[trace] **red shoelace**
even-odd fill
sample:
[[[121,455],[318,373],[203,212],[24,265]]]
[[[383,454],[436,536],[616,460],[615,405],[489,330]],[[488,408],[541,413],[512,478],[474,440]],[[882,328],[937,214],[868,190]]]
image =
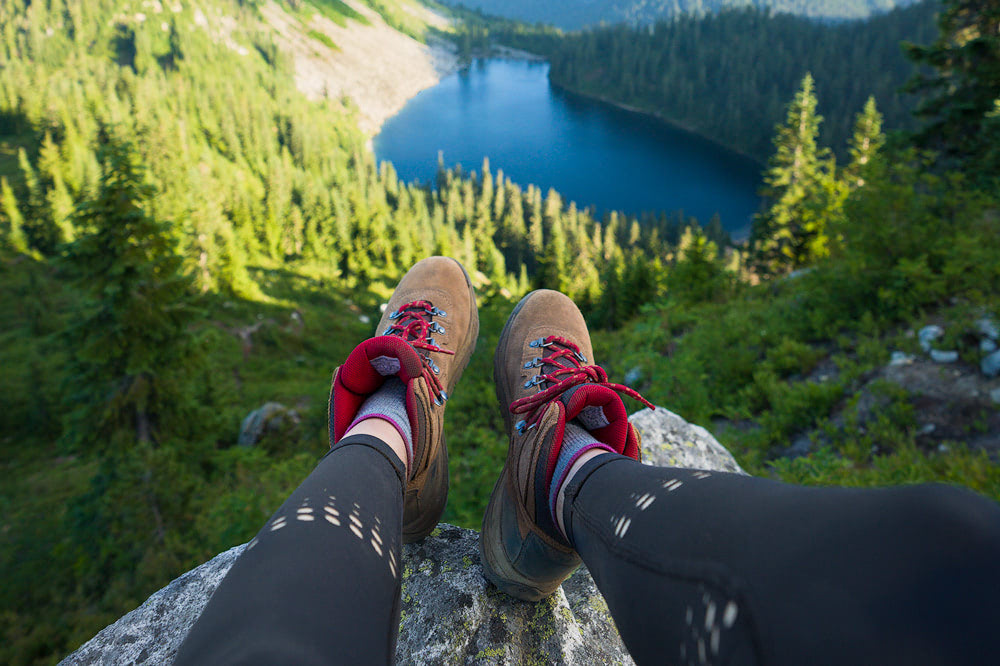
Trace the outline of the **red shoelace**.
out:
[[[434,343],[433,334],[445,334],[445,328],[433,320],[433,316],[444,318],[448,315],[428,301],[420,300],[401,305],[396,311],[390,314],[389,319],[395,321],[381,334],[386,335],[394,335],[402,338],[416,349],[425,351],[425,353],[418,352],[423,364],[422,375],[435,396],[434,404],[441,405],[449,398],[438,377],[440,369],[430,357],[430,352],[453,355],[455,351],[443,349]]]
[[[526,419],[518,422],[515,427],[522,433],[536,424],[544,412],[544,407],[553,400],[557,399],[570,388],[586,383],[592,383],[606,387],[620,394],[628,395],[648,407],[655,409],[653,405],[633,389],[625,385],[609,382],[607,372],[599,365],[585,365],[587,360],[576,344],[559,336],[549,336],[531,341],[528,346],[552,350],[547,356],[539,357],[525,364],[524,368],[551,366],[556,369],[537,375],[524,384],[524,389],[547,382],[551,386],[532,395],[515,400],[509,407],[511,414],[528,414]]]

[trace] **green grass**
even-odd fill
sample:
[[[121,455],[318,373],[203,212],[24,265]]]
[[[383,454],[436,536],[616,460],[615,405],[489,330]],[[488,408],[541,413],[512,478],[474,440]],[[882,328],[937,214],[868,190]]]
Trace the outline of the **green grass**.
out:
[[[307,34],[312,38],[322,43],[332,50],[340,50],[336,44],[329,36],[324,33],[314,29],[310,29]]]
[[[351,20],[366,25],[370,25],[370,21],[364,16],[345,3],[340,0],[311,0],[312,4],[322,15],[338,24],[342,26],[346,25],[347,20]]]

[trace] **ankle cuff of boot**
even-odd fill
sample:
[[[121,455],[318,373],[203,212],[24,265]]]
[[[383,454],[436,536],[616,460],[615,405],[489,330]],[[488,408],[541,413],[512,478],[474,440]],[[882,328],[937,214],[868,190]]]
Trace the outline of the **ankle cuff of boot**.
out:
[[[559,461],[555,470],[549,490],[549,506],[554,524],[558,527],[559,523],[556,514],[556,502],[559,490],[565,481],[569,472],[580,457],[588,451],[599,450],[611,453],[616,453],[611,447],[595,440],[579,445],[575,450],[566,451],[567,455],[560,452]]]

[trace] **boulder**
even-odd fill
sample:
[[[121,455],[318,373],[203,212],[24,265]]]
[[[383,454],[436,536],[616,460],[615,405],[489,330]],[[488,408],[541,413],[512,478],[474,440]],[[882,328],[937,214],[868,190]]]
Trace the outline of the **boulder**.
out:
[[[277,402],[269,402],[252,412],[242,421],[238,438],[238,445],[246,447],[253,446],[259,442],[266,432],[280,430],[287,427],[294,427],[299,424],[300,418],[297,412]]]
[[[619,637],[605,603],[588,571],[582,567],[549,598],[537,603],[519,601],[496,590],[482,575],[475,531],[442,523],[427,539],[403,547],[402,613],[396,657],[400,664],[439,664],[443,663],[496,664],[548,663],[561,664],[633,664]],[[168,664],[213,592],[245,546],[234,547],[173,581],[136,609],[104,629],[61,663],[69,665],[98,664]],[[642,410],[631,417],[643,440],[643,454],[645,463],[744,473],[726,449],[703,428],[690,424],[664,408]]]
[[[656,410],[644,409],[632,415],[630,419],[642,437],[643,463],[655,465],[722,471],[745,474],[728,450],[721,444],[703,427],[689,423],[680,416],[658,406]]]

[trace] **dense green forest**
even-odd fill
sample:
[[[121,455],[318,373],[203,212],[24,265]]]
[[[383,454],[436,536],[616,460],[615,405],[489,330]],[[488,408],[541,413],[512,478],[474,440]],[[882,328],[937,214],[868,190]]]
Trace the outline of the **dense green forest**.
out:
[[[942,39],[912,56],[941,68],[913,85],[927,90],[920,133],[886,148],[877,104],[854,108],[849,155],[838,168],[823,143],[815,84],[801,75],[784,100],[765,178],[769,205],[756,221],[751,245],[732,247],[718,227],[662,215],[637,221],[613,214],[598,220],[549,191],[517,186],[487,164],[471,174],[442,168],[435,183],[403,185],[389,164],[376,165],[347,103],[306,100],[254,1],[206,0],[158,9],[135,0],[53,1],[0,6],[0,458],[5,482],[0,490],[0,663],[51,663],[181,572],[250,537],[327,448],[325,401],[331,371],[370,329],[397,278],[413,261],[432,252],[455,255],[474,273],[484,334],[452,402],[446,424],[452,489],[444,520],[476,527],[507,447],[488,369],[499,331],[517,296],[535,285],[563,289],[581,303],[594,330],[595,352],[616,379],[636,369],[636,389],[694,422],[711,424],[749,472],[802,482],[871,485],[935,480],[958,483],[1000,499],[1000,468],[985,452],[966,445],[989,422],[990,411],[971,413],[965,430],[939,449],[919,433],[913,401],[897,386],[875,379],[893,349],[920,352],[906,331],[930,318],[949,322],[949,342],[973,365],[983,354],[968,333],[984,311],[1000,317],[1000,202],[996,196],[1000,165],[1000,81],[987,63],[999,61],[997,17],[979,13],[944,14]],[[251,411],[272,400],[295,412],[255,447],[237,446],[240,422]],[[346,25],[363,19],[341,2],[290,0],[282,4],[306,29],[317,10]],[[394,1],[367,3],[398,28],[420,37],[426,29]],[[782,456],[791,437],[806,435],[816,442],[817,452],[791,462]],[[837,371],[815,380],[813,370],[825,364]],[[862,406],[874,394],[876,414]]]
[[[585,2],[577,0],[559,0],[544,2],[533,0],[448,0],[447,4],[479,10],[489,14],[531,23],[545,23],[568,30],[574,30],[603,23],[610,24],[624,23],[641,25],[688,13],[699,14],[714,12],[733,7],[753,7],[802,16],[824,19],[858,18],[910,4],[915,0],[592,0]]]
[[[550,80],[561,88],[641,109],[764,161],[769,155],[772,130],[806,72],[814,75],[820,112],[825,119],[819,140],[844,158],[854,116],[870,96],[874,96],[887,130],[913,129],[917,98],[898,91],[917,72],[917,66],[906,58],[900,42],[927,43],[937,34],[934,19],[939,3],[932,0],[865,20],[829,25],[790,15],[752,9],[729,10],[706,16],[687,15],[640,28],[618,25],[559,35],[548,30],[487,21],[480,25],[470,16],[469,29],[479,41],[494,40],[544,54],[551,62]]]

